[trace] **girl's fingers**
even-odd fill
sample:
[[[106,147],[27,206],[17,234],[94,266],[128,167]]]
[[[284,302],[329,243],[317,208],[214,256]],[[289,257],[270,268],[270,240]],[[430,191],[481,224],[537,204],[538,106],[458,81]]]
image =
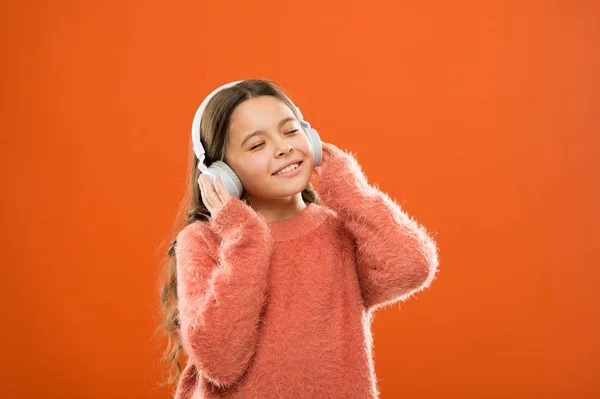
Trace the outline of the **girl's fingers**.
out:
[[[321,176],[321,166],[315,166],[317,167],[313,167],[315,168],[313,169],[316,176],[319,177]]]
[[[200,185],[201,189],[202,200],[212,215],[216,215],[224,205],[230,198],[230,195],[224,186],[219,175],[216,175],[214,179],[214,189],[208,177],[201,175],[198,181]]]
[[[218,181],[219,177],[217,174],[214,178],[214,191],[216,199],[217,199],[222,202],[222,198],[220,197],[219,186]]]
[[[217,175],[215,179],[215,186],[216,192],[219,198],[223,203],[227,201],[228,197],[228,193],[223,184],[219,175]]]
[[[198,180],[199,185],[201,193],[202,202],[206,205],[207,208],[210,208],[211,206],[208,200],[206,193],[206,184],[204,181],[202,176],[200,176]]]
[[[323,157],[324,162],[325,161],[334,156],[334,154],[332,154],[331,150],[329,147],[325,147],[324,145]]]
[[[203,179],[202,183],[202,187],[203,201],[206,205],[213,207],[218,203],[217,199],[218,199],[212,187],[212,185],[209,179],[205,176],[201,176],[201,179]]]
[[[322,144],[324,149],[325,149],[331,154],[335,156],[343,155],[343,151],[336,146],[330,143],[327,143],[323,142]]]

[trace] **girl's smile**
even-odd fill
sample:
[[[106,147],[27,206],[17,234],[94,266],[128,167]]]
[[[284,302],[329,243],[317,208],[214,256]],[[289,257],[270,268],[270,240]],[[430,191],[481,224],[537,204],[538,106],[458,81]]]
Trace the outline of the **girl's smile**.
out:
[[[277,172],[279,173],[273,174],[273,176],[278,177],[293,177],[297,175],[302,171],[303,167],[303,162],[301,161],[296,165],[299,165],[292,170],[288,170],[287,172],[283,173]]]

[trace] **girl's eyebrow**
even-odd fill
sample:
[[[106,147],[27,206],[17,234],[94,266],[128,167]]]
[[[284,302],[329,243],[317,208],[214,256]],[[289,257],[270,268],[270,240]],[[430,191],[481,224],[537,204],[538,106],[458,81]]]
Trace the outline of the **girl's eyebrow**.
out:
[[[252,137],[259,134],[264,133],[262,130],[258,130],[246,135],[246,136],[243,140],[240,146],[243,146],[246,141]],[[279,122],[278,126],[281,128],[284,124],[291,120],[296,120],[296,118],[294,117],[287,117],[285,118]]]

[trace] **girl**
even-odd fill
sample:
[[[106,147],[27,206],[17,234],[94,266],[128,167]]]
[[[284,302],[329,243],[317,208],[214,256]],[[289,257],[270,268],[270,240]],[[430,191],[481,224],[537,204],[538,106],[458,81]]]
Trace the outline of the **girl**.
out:
[[[169,250],[171,279],[162,291],[162,299],[167,309],[165,322],[175,346],[166,356],[179,366],[177,356],[179,349],[184,349],[188,361],[182,373],[177,375],[176,398],[375,398],[379,396],[372,356],[371,316],[374,309],[403,300],[430,285],[436,273],[438,264],[436,244],[423,227],[411,218],[387,195],[368,183],[355,157],[332,144],[311,140],[300,112],[273,81],[247,80],[212,92],[200,121],[200,141],[207,154],[193,157],[192,198],[186,226],[178,233]],[[244,191],[240,194],[229,180],[226,186],[221,177],[209,178],[199,172],[218,160],[228,165],[238,178]]]

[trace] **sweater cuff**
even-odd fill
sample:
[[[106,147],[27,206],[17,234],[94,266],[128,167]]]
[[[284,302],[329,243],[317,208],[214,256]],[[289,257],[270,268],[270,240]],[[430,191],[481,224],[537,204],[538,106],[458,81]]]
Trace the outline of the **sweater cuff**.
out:
[[[322,170],[321,177],[318,183],[318,194],[321,200],[330,208],[339,213],[352,213],[352,208],[356,207],[360,208],[362,201],[368,197],[376,196],[377,190],[368,183],[365,175],[360,165],[353,154],[343,151],[343,155],[329,158],[327,162],[322,166]]]
[[[209,219],[209,224],[212,230],[222,237],[228,235],[232,230],[234,231],[238,230],[241,226],[251,226],[268,232],[268,226],[264,218],[242,200],[233,196],[215,216]]]

